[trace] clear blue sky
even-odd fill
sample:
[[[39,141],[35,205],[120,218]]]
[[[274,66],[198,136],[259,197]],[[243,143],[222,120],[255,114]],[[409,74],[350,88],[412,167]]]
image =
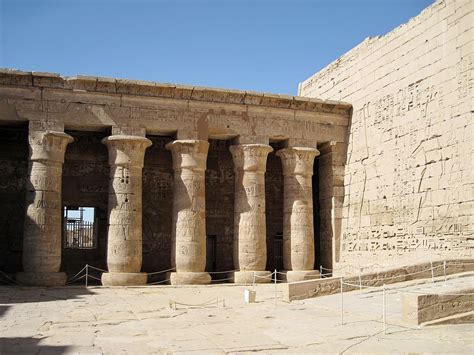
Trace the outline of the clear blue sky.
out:
[[[56,72],[68,76],[82,74],[249,90],[291,94],[297,94],[297,84],[342,55],[367,37],[386,33],[416,15],[424,8],[431,4],[433,0],[242,0],[155,0],[70,0],[0,0],[0,66],[25,70]]]

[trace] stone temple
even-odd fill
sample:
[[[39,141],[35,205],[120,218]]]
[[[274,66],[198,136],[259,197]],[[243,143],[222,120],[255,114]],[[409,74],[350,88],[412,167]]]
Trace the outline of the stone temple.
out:
[[[439,0],[413,19],[384,36],[370,38],[299,85],[299,96],[292,96],[84,76],[69,78],[54,74],[3,69],[0,73],[0,268],[23,284],[45,286],[64,285],[68,276],[89,264],[108,270],[102,274],[102,285],[146,285],[148,273],[167,269],[171,273],[155,276],[175,284],[208,284],[219,271],[234,283],[266,282],[272,270],[281,270],[287,282],[318,278],[320,267],[337,272],[364,267],[375,270],[443,258],[472,258],[474,246],[474,127],[473,116],[474,4],[469,0]]]

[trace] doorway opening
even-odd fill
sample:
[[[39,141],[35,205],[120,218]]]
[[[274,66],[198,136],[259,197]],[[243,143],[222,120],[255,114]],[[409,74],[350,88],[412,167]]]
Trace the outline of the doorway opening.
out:
[[[95,207],[64,206],[63,219],[63,247],[66,249],[93,249],[97,248],[97,234],[96,211]]]
[[[207,235],[206,248],[206,271],[211,272],[216,272],[217,270],[217,250],[216,235]]]

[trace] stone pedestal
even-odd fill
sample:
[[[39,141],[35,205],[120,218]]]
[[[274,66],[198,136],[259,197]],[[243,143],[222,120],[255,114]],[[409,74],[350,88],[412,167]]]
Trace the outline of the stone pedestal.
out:
[[[283,261],[286,272],[286,280],[290,282],[306,280],[319,277],[319,272],[314,270],[314,260],[315,256],[313,214],[312,180],[314,159],[319,153],[317,149],[311,148],[294,147],[280,150],[275,154],[282,159],[284,183],[283,256]]]
[[[176,140],[167,144],[166,148],[172,152],[173,159],[174,181],[173,220],[172,243],[172,265],[177,271],[170,274],[170,280],[172,285],[189,284],[207,284],[211,282],[211,276],[205,272],[206,260],[206,235],[205,202],[205,174],[207,155],[210,143],[200,140]]]
[[[108,147],[110,171],[108,208],[109,212],[109,219],[107,253],[107,263],[109,272],[102,275],[102,285],[109,286],[144,285],[147,281],[147,274],[140,272],[142,264],[142,172],[145,150],[151,145],[151,141],[144,137],[131,135],[112,135],[101,140]]]
[[[255,277],[255,282],[260,283],[271,282],[270,272],[265,271],[267,255],[266,240],[265,197],[265,177],[267,156],[273,150],[269,145],[261,144],[241,144],[230,147],[234,163],[235,177],[234,229],[234,266],[236,270],[234,277],[234,283],[251,283]]]
[[[62,166],[67,145],[73,141],[72,137],[62,132],[29,130],[29,147],[30,151],[28,184],[26,196],[26,213],[24,225],[23,256],[23,266],[24,272],[18,273],[16,277],[20,283],[32,286],[51,286],[64,285],[66,281],[66,273],[59,272],[61,263],[61,229],[62,207],[61,203],[62,183]]]

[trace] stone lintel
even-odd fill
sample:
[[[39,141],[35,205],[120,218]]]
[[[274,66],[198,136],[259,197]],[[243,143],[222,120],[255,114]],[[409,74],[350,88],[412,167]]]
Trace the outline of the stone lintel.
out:
[[[252,144],[257,144],[268,145],[269,143],[269,137],[267,136],[260,136],[246,135],[242,135],[235,138],[233,143],[237,145]]]
[[[317,146],[317,141],[312,139],[296,138],[290,138],[286,140],[285,139],[284,146],[285,148],[298,147],[312,148],[316,148]]]
[[[91,92],[103,92],[115,94],[136,95],[211,102],[250,105],[275,108],[318,112],[337,113],[349,117],[353,106],[349,103],[287,95],[227,89],[210,88],[195,86],[178,85],[145,81],[119,79],[90,76],[63,77],[55,73],[27,72],[10,69],[0,69],[0,85],[21,86],[31,86],[72,90],[79,90]]]
[[[117,126],[113,126],[112,129],[112,135],[120,135],[133,136],[146,137],[146,129],[141,127],[128,127],[123,126],[121,127]]]

